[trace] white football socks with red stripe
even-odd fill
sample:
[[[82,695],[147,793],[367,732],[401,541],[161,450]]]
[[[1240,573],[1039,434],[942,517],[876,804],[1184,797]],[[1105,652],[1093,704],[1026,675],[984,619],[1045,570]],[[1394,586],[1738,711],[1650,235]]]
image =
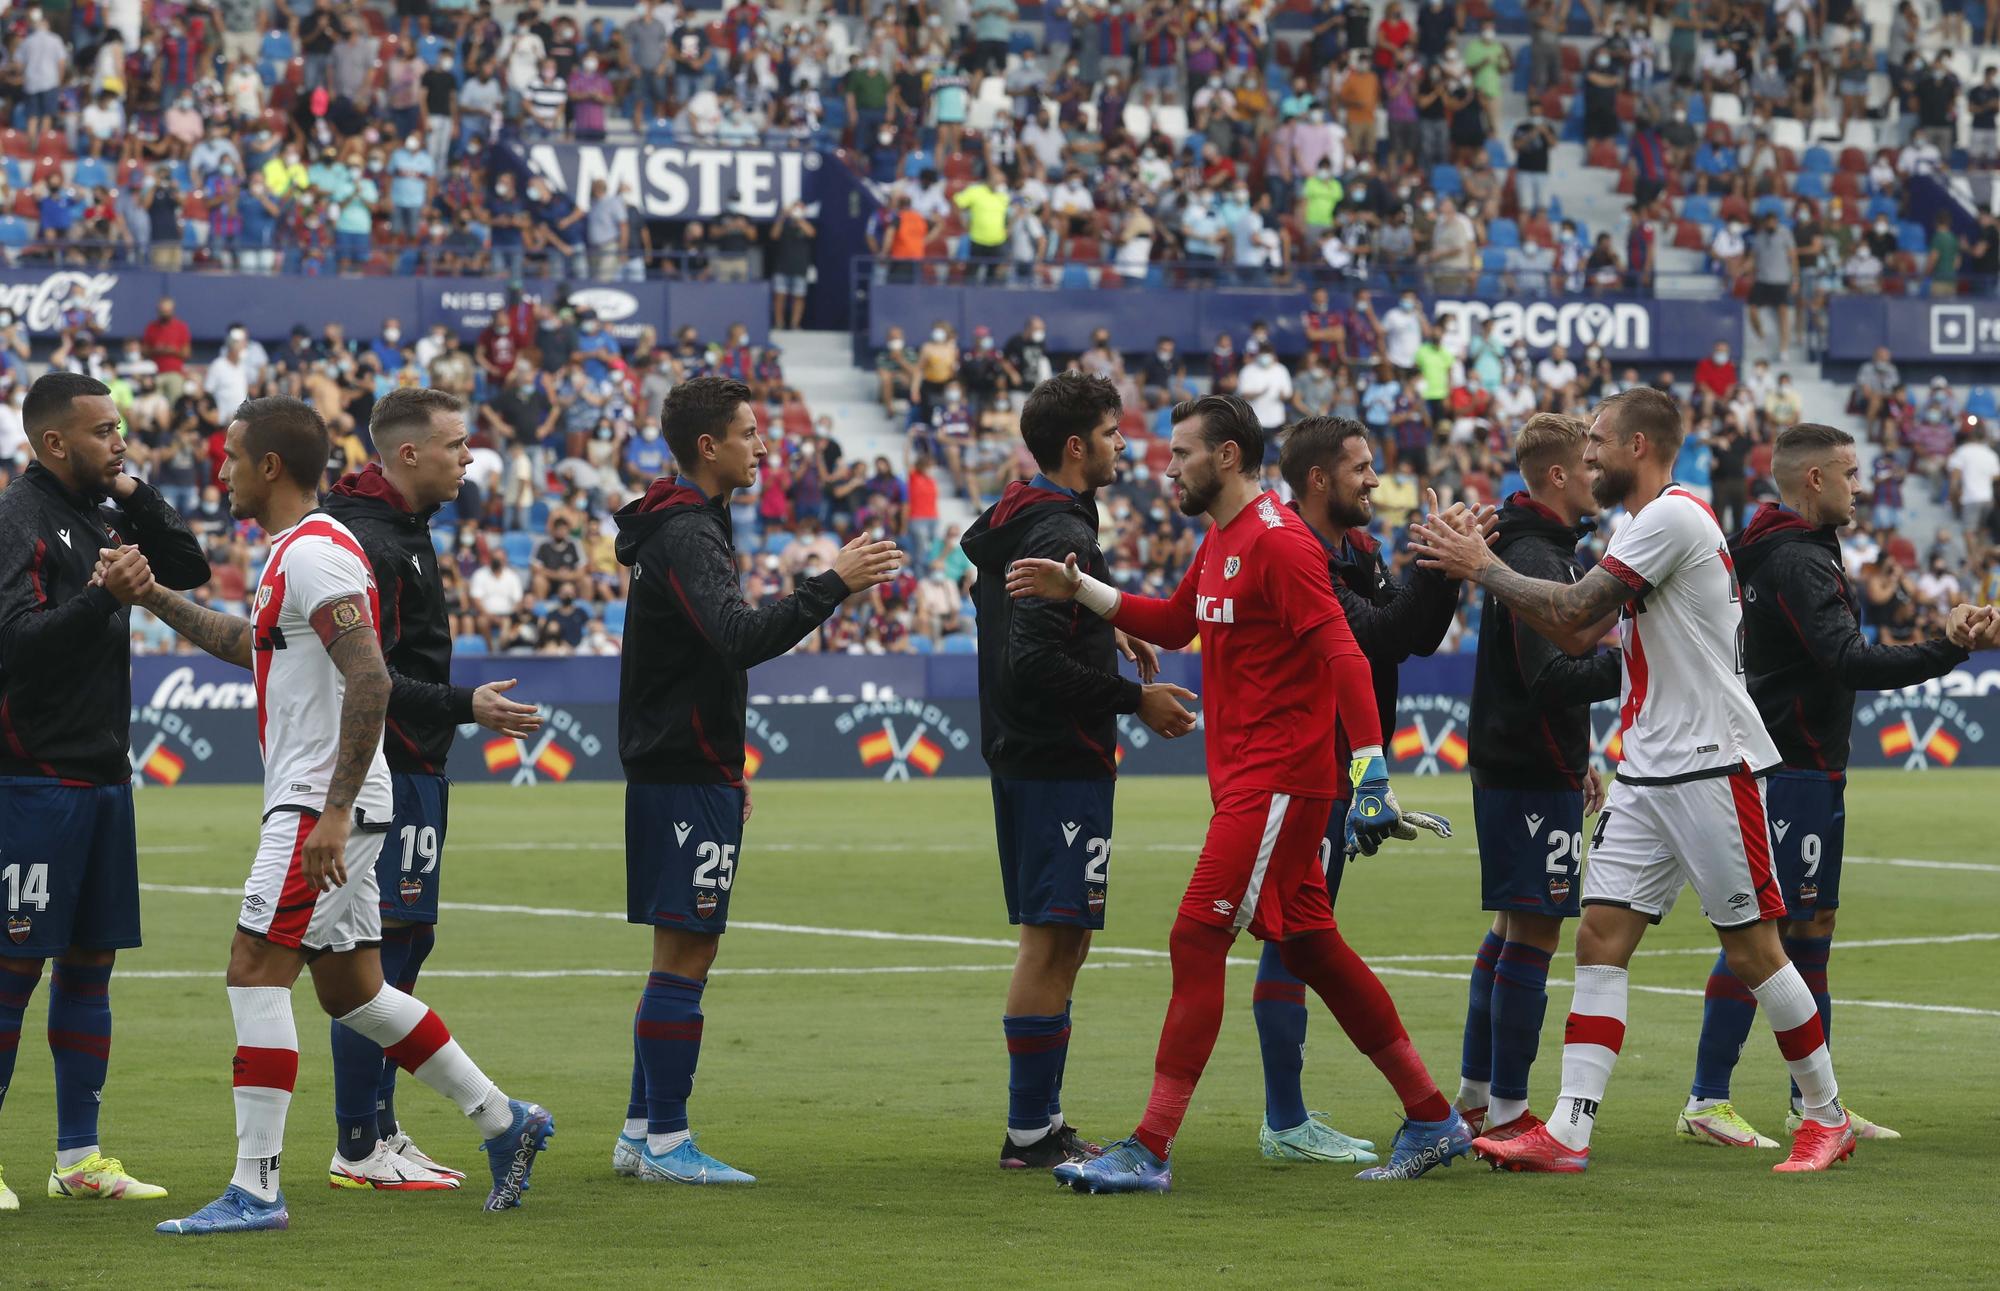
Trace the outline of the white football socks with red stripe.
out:
[[[1837,1104],[1838,1087],[1816,1002],[1797,968],[1788,962],[1762,984],[1750,987],[1774,1033],[1792,1078],[1799,1089],[1805,1117],[1828,1126],[1842,1125],[1846,1114]]]
[[[1597,1112],[1622,1045],[1627,1016],[1629,974],[1626,969],[1604,965],[1578,965],[1572,1007],[1566,1022],[1561,1094],[1547,1123],[1549,1133],[1566,1147],[1580,1152],[1588,1147]]]
[[[276,987],[228,987],[237,1040],[233,1084],[238,1152],[232,1184],[265,1202],[276,1201],[279,1191],[279,1161],[287,1116],[298,1069],[298,1043],[289,989]]]
[[[476,1125],[484,1138],[493,1138],[509,1128],[513,1118],[507,1097],[472,1061],[450,1034],[441,1019],[420,1001],[386,983],[370,1002],[337,1020],[381,1047],[389,1059],[458,1106]]]

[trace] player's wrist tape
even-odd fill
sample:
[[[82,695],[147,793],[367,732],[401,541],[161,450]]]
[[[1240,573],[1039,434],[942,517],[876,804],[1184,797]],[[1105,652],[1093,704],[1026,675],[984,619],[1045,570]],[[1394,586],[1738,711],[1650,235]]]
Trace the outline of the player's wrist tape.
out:
[[[1121,599],[1121,591],[1079,570],[1075,599],[1087,609],[1101,617],[1108,619],[1115,614]]]
[[[1382,758],[1384,749],[1379,744],[1353,749],[1351,756],[1354,761],[1361,761],[1374,758]]]

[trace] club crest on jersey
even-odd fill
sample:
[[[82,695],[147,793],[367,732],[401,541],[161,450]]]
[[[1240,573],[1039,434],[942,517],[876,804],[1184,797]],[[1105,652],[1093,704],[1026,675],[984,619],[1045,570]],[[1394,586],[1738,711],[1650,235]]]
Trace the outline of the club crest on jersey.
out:
[[[261,610],[268,606],[272,596],[272,587],[269,583],[260,585],[256,600],[256,609]]]
[[[399,886],[400,898],[405,905],[414,905],[421,899],[424,888],[423,880],[415,876],[409,876],[401,879]]]
[[[7,924],[7,933],[10,941],[17,945],[26,942],[32,930],[32,919],[26,915],[15,914],[8,917]]]
[[[1094,918],[1099,918],[1104,914],[1106,899],[1106,889],[1101,886],[1091,886],[1086,889],[1087,904],[1090,915]]]
[[[1566,902],[1571,892],[1571,882],[1567,876],[1556,876],[1549,879],[1547,884],[1549,896],[1552,903],[1560,905]]]
[[[714,890],[697,890],[694,895],[694,907],[697,918],[708,919],[714,916],[719,907],[720,897]]]
[[[1223,575],[1225,579],[1232,579],[1241,571],[1241,557],[1231,555],[1224,560]]]

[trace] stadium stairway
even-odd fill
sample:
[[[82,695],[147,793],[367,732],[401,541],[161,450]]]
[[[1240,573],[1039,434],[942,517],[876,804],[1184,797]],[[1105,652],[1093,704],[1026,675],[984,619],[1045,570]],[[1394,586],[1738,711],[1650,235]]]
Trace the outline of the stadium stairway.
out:
[[[831,416],[834,436],[848,459],[886,456],[901,474],[908,465],[909,441],[899,421],[882,415],[874,370],[855,367],[850,334],[832,331],[781,330],[771,333],[771,342],[782,350],[781,361],[787,383],[799,390],[815,417]],[[940,530],[969,524],[976,514],[965,499],[957,495],[948,476],[940,469],[934,473],[939,486]]]

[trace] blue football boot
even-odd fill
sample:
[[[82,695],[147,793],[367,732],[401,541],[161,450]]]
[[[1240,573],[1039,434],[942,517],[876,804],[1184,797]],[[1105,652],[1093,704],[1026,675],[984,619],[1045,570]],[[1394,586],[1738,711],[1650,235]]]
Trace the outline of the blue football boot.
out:
[[[1078,1192],[1097,1193],[1142,1192],[1170,1192],[1172,1181],[1171,1168],[1167,1161],[1156,1156],[1135,1137],[1105,1145],[1100,1155],[1085,1160],[1064,1162],[1052,1168],[1056,1180]]]
[[[691,1136],[669,1151],[656,1154],[648,1148],[643,1148],[636,1177],[648,1182],[674,1182],[693,1185],[745,1185],[757,1182],[754,1176],[730,1166],[701,1151]]]
[[[1444,1121],[1423,1121],[1405,1119],[1392,1145],[1388,1162],[1359,1172],[1356,1177],[1363,1180],[1414,1179],[1471,1151],[1474,1133],[1455,1108]]]
[[[527,1188],[536,1156],[545,1149],[555,1130],[552,1115],[539,1105],[511,1098],[508,1103],[514,1119],[507,1130],[483,1143],[480,1149],[488,1155],[493,1187],[484,1205],[486,1211],[497,1211],[518,1207]]]
[[[288,1229],[290,1219],[282,1193],[271,1203],[263,1202],[232,1183],[221,1196],[186,1218],[165,1221],[156,1226],[156,1232],[165,1235],[210,1235],[235,1232],[280,1231]]]

